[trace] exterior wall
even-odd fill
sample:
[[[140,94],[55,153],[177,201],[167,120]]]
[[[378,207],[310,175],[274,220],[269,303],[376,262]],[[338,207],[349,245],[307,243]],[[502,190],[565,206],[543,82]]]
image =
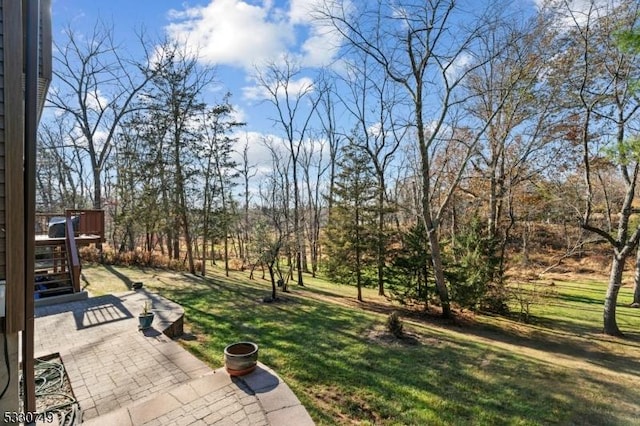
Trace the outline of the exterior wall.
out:
[[[21,78],[22,71],[20,64],[22,60],[21,52],[11,61],[6,61],[10,54],[16,54],[15,49],[22,49],[21,26],[22,20],[15,2],[11,5],[11,0],[0,0],[0,280],[7,280],[8,272],[15,274],[17,268],[7,268],[7,262],[12,258],[7,252],[7,241],[15,241],[15,231],[12,236],[7,231],[10,225],[7,221],[6,206],[10,205],[7,199],[7,191],[12,181],[6,174],[15,172],[15,167],[7,169],[7,145],[16,144],[22,149],[23,132],[19,127],[22,122],[21,103],[19,108],[10,108],[10,102],[22,101],[21,85],[11,87],[16,84],[16,78]],[[8,314],[2,325],[0,332],[0,393],[6,388],[6,391],[0,400],[0,412],[15,411],[19,409],[18,355],[19,351],[18,331],[20,327],[19,322],[23,322],[22,309],[13,310],[13,305],[24,292],[7,287],[6,310]],[[18,151],[15,146],[9,157]],[[16,47],[9,48],[10,43],[17,43]],[[9,200],[16,194],[10,191]],[[9,360],[5,359],[5,354],[9,354]],[[24,302],[18,302],[21,307]],[[22,260],[18,266],[23,265]]]
[[[19,357],[20,349],[19,332],[22,338],[23,360],[33,358],[33,300],[25,298],[25,289],[28,284],[26,263],[25,258],[26,246],[25,205],[25,108],[23,84],[24,62],[24,13],[30,0],[0,0],[0,281],[6,281],[5,306],[5,317],[0,319],[0,413],[19,410]],[[51,23],[50,0],[41,0],[40,43],[40,57],[39,106],[41,111],[51,75]],[[35,179],[35,172],[31,171],[33,176],[26,178]],[[29,404],[35,409],[35,402]]]
[[[6,281],[6,330],[11,333],[21,331],[25,323],[24,307],[25,301],[25,286],[24,193],[23,159],[24,147],[24,96],[22,88],[23,60],[23,23],[21,2],[9,0],[2,0],[3,50],[4,138],[4,176],[5,180],[4,193],[0,193],[0,199],[4,198],[5,233],[0,231],[0,238],[4,237],[5,252],[3,257],[5,273],[3,277]]]
[[[5,229],[5,140],[4,85],[4,68],[3,63],[4,53],[3,16],[3,1],[0,1],[0,229]],[[5,237],[4,233],[0,233],[0,279],[4,280],[6,277],[6,252]]]

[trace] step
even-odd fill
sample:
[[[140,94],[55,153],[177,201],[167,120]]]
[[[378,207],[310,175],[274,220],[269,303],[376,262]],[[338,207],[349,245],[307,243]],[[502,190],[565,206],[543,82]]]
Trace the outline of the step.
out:
[[[37,300],[44,299],[52,298],[50,297],[60,296],[73,293],[73,287],[69,286],[67,287],[63,287],[53,288],[45,290],[37,290],[33,293]]]
[[[60,295],[46,297],[35,299],[34,303],[36,307],[38,307],[50,305],[70,302],[75,301],[79,301],[88,299],[88,293],[85,291],[75,293]]]
[[[71,280],[67,273],[66,276],[57,278],[58,279],[53,279],[45,281],[37,281],[33,284],[36,285],[42,285],[47,287],[51,287],[52,285],[63,284],[69,284],[70,286],[70,282]]]
[[[83,421],[83,425],[91,426],[110,425],[136,426],[151,422],[155,424],[175,424],[180,421],[199,422],[206,424],[234,424],[238,423],[262,425],[266,424],[308,426],[315,424],[296,396],[274,371],[259,362],[258,367],[254,372],[239,378],[231,378],[223,367],[179,385],[165,392],[149,396],[143,400],[134,402],[97,417]]]

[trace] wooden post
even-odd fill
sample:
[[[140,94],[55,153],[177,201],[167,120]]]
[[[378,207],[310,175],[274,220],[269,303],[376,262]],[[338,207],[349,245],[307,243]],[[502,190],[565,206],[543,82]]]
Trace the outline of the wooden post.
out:
[[[73,230],[73,224],[71,218],[67,216],[66,223],[66,230],[65,234],[67,257],[69,264],[68,266],[71,273],[72,285],[75,293],[80,292],[80,277],[81,267],[78,254],[78,251]]]

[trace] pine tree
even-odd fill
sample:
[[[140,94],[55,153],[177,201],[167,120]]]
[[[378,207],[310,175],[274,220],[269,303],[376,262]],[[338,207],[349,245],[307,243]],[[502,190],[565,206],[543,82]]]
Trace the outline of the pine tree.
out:
[[[196,144],[198,148],[204,186],[202,192],[203,208],[202,221],[203,233],[201,274],[205,276],[206,268],[207,250],[209,243],[213,246],[216,239],[222,240],[224,248],[225,275],[229,277],[229,236],[233,222],[237,219],[234,214],[232,192],[236,184],[235,179],[240,175],[237,171],[238,163],[233,159],[234,149],[237,139],[233,134],[236,128],[245,125],[233,118],[234,109],[230,102],[230,94],[227,94],[221,104],[208,108],[203,112],[201,133],[202,137]]]
[[[326,233],[327,241],[326,246],[328,258],[327,265],[327,270],[329,277],[343,284],[351,284],[355,283],[358,291],[357,300],[362,301],[362,287],[374,277],[367,277],[366,270],[375,263],[375,200],[376,192],[375,175],[365,154],[353,143],[343,148],[342,157],[338,165],[340,170],[336,177],[335,186],[333,193],[333,207],[330,215]]]

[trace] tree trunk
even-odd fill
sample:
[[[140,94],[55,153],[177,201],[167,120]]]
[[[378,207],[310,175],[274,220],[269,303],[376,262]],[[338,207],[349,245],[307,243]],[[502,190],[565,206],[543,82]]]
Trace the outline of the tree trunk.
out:
[[[634,291],[632,305],[634,307],[640,307],[640,246],[636,253],[636,260],[634,278]]]
[[[522,267],[529,267],[529,241],[530,225],[528,221],[523,223],[522,240]]]
[[[176,231],[172,233],[172,238],[173,238],[172,242],[173,246],[173,258],[177,260],[179,260],[181,255],[180,252],[180,233],[181,225],[180,221],[177,217],[175,220],[175,229]]]
[[[378,193],[378,225],[377,263],[378,289],[378,293],[381,297],[385,295],[384,284],[384,278],[385,258],[386,248],[384,232],[384,184],[381,184]]]
[[[609,281],[605,298],[603,318],[604,318],[604,334],[622,337],[623,335],[618,327],[616,319],[616,308],[618,295],[622,281],[622,277],[626,256],[622,256],[617,253],[615,253],[613,257]]]
[[[442,318],[451,318],[451,311],[449,298],[444,275],[444,268],[442,262],[442,258],[437,233],[431,224],[431,228],[428,228],[428,234],[432,265],[434,273],[436,287],[442,307]]]
[[[227,226],[225,225],[224,247],[224,256],[225,276],[229,278],[229,254],[228,239],[228,235],[226,234],[227,230]]]
[[[276,301],[276,284],[273,263],[270,263],[266,266],[268,266],[269,273],[272,287],[272,300]],[[263,271],[263,280],[264,278],[264,269]]]
[[[200,271],[203,277],[206,276],[206,266],[208,253],[207,250],[207,246],[208,242],[207,240],[208,228],[207,219],[205,219],[205,223],[203,231],[202,254],[202,258],[201,271]]]
[[[421,154],[421,161],[422,181],[423,185],[421,198],[422,216],[423,223],[427,232],[430,251],[431,262],[433,269],[435,284],[442,307],[442,318],[451,318],[451,310],[448,292],[444,276],[444,269],[438,236],[437,223],[433,220],[430,202],[430,163],[426,147],[424,132],[424,125],[421,118],[421,105],[418,109],[419,113],[418,117],[419,143]]]
[[[195,266],[193,255],[193,246],[191,234],[189,227],[188,217],[187,212],[187,207],[185,204],[182,209],[182,219],[184,228],[185,236],[185,240],[187,253],[187,257],[189,268],[190,274],[196,275],[196,271]]]
[[[302,237],[301,242],[301,254],[302,268],[303,272],[308,273],[309,273],[308,261],[307,248],[306,239]],[[304,226],[301,228],[304,229]]]
[[[311,250],[311,258],[312,270],[311,268],[312,277],[315,278],[317,273],[318,267],[318,247],[317,236],[312,243]]]
[[[357,299],[360,303],[361,302],[363,301],[362,294],[362,275],[360,258],[361,256],[360,250],[356,249],[356,273],[357,295]]]

